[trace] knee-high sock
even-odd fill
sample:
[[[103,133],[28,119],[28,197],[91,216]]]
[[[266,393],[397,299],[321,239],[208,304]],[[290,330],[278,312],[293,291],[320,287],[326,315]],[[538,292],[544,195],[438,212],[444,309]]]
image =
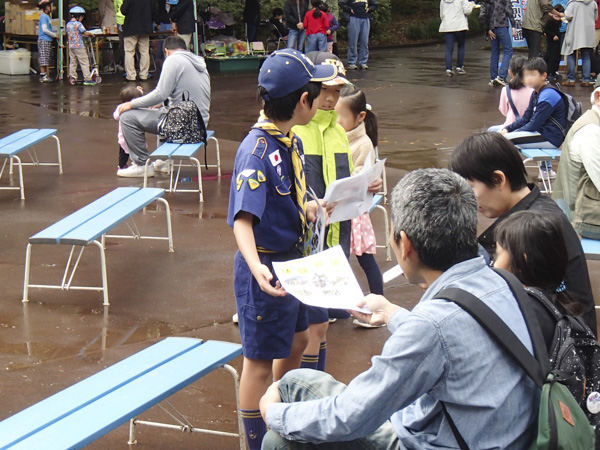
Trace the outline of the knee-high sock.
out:
[[[319,359],[319,355],[309,355],[305,354],[302,356],[301,363],[301,368],[304,368],[317,369]]]
[[[320,345],[318,361],[317,370],[319,370],[325,372],[326,361],[327,353],[327,341],[323,341]]]
[[[260,450],[261,448],[263,438],[267,430],[266,425],[261,416],[260,410],[241,410],[241,414],[247,440],[248,446],[250,450]]]

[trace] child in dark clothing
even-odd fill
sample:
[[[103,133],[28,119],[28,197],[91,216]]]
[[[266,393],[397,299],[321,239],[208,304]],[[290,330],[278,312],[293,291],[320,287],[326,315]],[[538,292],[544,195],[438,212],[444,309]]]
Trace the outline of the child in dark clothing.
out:
[[[272,16],[268,23],[272,24],[275,27],[280,37],[284,37],[288,35],[288,30],[286,26],[283,22],[283,13],[284,15],[283,9],[279,8],[275,8],[273,11]]]
[[[561,17],[551,13],[544,27],[544,33],[546,37],[546,46],[547,50],[544,58],[548,67],[548,79],[551,81],[559,77],[558,73],[561,56],[561,48],[560,29],[562,24]],[[562,5],[556,5],[555,10],[561,13],[565,11]]]

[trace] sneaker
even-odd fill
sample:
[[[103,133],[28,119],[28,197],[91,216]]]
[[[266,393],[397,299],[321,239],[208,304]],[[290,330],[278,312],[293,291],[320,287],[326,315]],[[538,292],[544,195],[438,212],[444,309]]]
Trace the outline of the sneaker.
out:
[[[385,324],[379,325],[374,325],[361,321],[358,319],[354,319],[353,322],[354,325],[360,327],[369,329],[372,328],[380,328],[386,326]]]
[[[538,178],[539,181],[542,181],[542,177],[546,180],[550,179],[551,180],[556,178],[556,172],[553,170],[547,171],[549,170],[541,170],[539,175]]]
[[[83,82],[84,86],[94,86],[99,83],[95,82],[97,81],[92,80],[87,80]]]
[[[498,76],[493,80],[494,86],[506,86],[507,84],[507,82],[502,78]]]
[[[152,164],[155,172],[163,173],[167,173],[167,174],[171,172],[171,166],[169,162],[164,160],[157,160]]]
[[[124,169],[119,169],[116,174],[121,177],[134,178],[143,178],[144,176],[145,166],[140,166],[132,162],[132,163],[128,168]],[[147,177],[154,177],[154,170],[153,165],[149,165],[147,169]]]
[[[563,83],[562,82],[562,86],[575,86],[575,81],[573,80],[568,80]]]
[[[454,73],[452,70],[448,69],[446,71],[446,75],[447,77],[451,77],[455,74]]]
[[[118,64],[116,66],[116,71],[124,71],[124,67],[122,65]]]
[[[488,84],[488,86],[495,86],[494,81],[494,79],[491,79]]]
[[[466,72],[463,67],[460,67],[456,69],[456,73],[459,75],[465,75],[466,73]]]
[[[357,70],[358,68],[359,67],[355,64],[350,64],[347,66],[347,70]]]
[[[231,319],[233,322],[234,323],[239,323],[240,320],[239,319],[237,313],[235,313],[231,318]]]
[[[587,81],[582,81],[580,85],[583,87],[588,87],[594,85],[591,82]]]
[[[369,68],[367,64],[362,64],[364,65],[360,65],[360,68],[363,70],[368,70]]]
[[[53,81],[48,75],[43,75],[45,76],[40,77],[40,82],[43,83],[49,83]]]

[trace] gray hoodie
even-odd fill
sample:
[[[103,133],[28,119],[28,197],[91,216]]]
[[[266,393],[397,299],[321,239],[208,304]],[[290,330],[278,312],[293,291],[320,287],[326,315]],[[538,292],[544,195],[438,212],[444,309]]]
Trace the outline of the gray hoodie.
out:
[[[157,86],[153,91],[132,101],[132,107],[135,109],[152,107],[168,99],[170,107],[182,101],[183,94],[197,105],[202,115],[204,122],[208,126],[211,93],[210,78],[204,58],[186,50],[180,50],[172,54],[165,59]]]

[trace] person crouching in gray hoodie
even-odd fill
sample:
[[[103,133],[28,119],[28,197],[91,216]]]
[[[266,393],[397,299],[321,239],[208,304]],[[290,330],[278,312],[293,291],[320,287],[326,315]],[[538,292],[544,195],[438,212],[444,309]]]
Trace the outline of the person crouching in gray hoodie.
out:
[[[168,36],[164,42],[165,61],[156,88],[148,94],[125,103],[118,105],[114,115],[120,122],[126,144],[130,152],[132,165],[124,169],[119,169],[117,175],[123,177],[144,177],[144,167],[149,156],[146,146],[146,140],[145,133],[158,134],[158,124],[162,116],[172,107],[181,102],[184,95],[196,104],[206,125],[208,125],[211,93],[210,78],[204,58],[188,51],[185,42],[182,38],[174,36]],[[168,171],[168,164],[159,165],[155,164],[148,167],[147,173],[149,177],[154,176],[155,169],[159,171]],[[154,108],[155,105],[163,104],[168,99],[168,106],[164,107]]]

